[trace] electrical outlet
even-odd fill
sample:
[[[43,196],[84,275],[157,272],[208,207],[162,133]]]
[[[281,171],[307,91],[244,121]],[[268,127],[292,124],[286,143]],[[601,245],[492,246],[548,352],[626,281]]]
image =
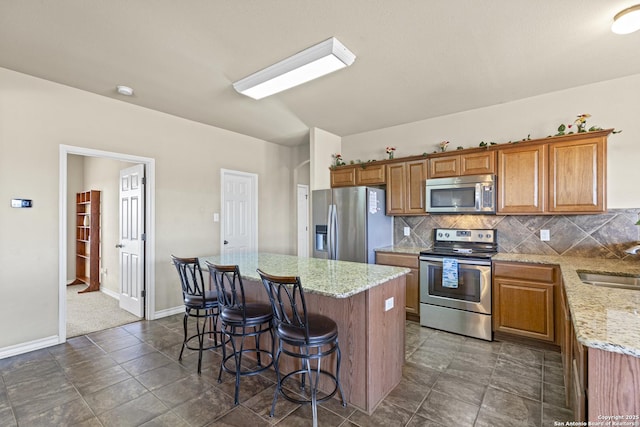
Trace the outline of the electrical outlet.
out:
[[[540,232],[540,240],[543,241],[550,241],[550,231],[547,229],[541,229]]]
[[[385,300],[385,311],[387,311],[391,310],[394,306],[394,297],[392,297]]]
[[[219,213],[215,213],[214,212],[213,217],[214,222],[219,222]]]
[[[410,227],[404,227],[404,236],[410,236]]]

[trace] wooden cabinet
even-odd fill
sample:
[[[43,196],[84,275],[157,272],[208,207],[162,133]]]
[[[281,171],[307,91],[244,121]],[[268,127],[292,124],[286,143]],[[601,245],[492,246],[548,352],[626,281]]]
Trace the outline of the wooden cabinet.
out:
[[[89,287],[79,291],[81,293],[100,290],[100,270],[99,272],[100,261],[100,191],[92,190],[76,194],[76,279],[70,285],[81,284],[85,284]]]
[[[556,294],[559,290],[559,281],[558,267],[545,265],[501,262],[495,262],[493,268],[493,331],[556,344],[555,321],[555,304]]]
[[[385,178],[386,169],[385,164],[365,164],[361,165],[352,165],[340,167],[331,170],[330,174],[331,186],[333,188],[338,187],[382,185],[386,184],[386,176]]]
[[[532,214],[544,212],[544,203],[546,191],[547,157],[547,145],[512,146],[498,150],[498,168],[497,177],[498,181],[497,208],[497,213],[525,213]]]
[[[425,215],[425,194],[424,183],[426,178],[427,168],[427,159],[422,159],[397,163],[387,164],[387,171],[386,175],[387,179],[386,196],[387,215]]]
[[[360,186],[371,185],[384,185],[386,181],[385,176],[386,168],[384,164],[374,164],[376,165],[357,166],[355,170],[356,172],[356,185]]]
[[[406,319],[419,322],[420,305],[419,304],[419,262],[418,255],[406,254],[391,252],[376,252],[376,264],[404,267],[412,269],[406,276]]]
[[[606,137],[600,136],[581,140],[556,143],[549,145],[549,196],[548,211],[554,213],[605,212],[605,204],[606,188],[605,175]]]
[[[498,201],[497,212],[501,214],[560,214],[601,213],[606,211],[606,139],[611,130],[606,130],[553,138],[550,142],[546,140],[529,141],[498,148],[497,170],[498,186]]]
[[[495,159],[496,153],[492,151],[486,151],[430,158],[428,176],[430,178],[436,178],[457,176],[485,174],[494,174],[496,170],[495,167]]]
[[[342,167],[340,168],[332,169],[330,173],[330,182],[331,188],[340,187],[356,186],[356,172],[355,167]]]

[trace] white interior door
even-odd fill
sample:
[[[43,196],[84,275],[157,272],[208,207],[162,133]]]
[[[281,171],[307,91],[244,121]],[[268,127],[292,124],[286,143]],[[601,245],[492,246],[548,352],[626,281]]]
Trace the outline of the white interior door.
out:
[[[306,185],[298,184],[297,189],[297,231],[298,241],[297,248],[298,256],[303,257],[309,257],[309,187]]]
[[[221,173],[222,197],[221,205],[223,211],[221,221],[221,253],[237,253],[257,251],[257,175],[253,174],[222,169]]]
[[[139,317],[144,317],[144,205],[144,165],[140,164],[120,171],[120,243],[115,246],[119,248],[120,256],[120,307]]]

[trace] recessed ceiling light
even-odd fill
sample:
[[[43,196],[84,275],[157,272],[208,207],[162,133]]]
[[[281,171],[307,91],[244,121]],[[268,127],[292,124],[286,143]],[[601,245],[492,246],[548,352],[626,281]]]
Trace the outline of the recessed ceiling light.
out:
[[[122,95],[127,96],[133,96],[134,92],[134,90],[130,87],[122,85],[117,85],[116,88],[117,92]]]
[[[639,4],[623,10],[615,15],[613,23],[611,27],[612,32],[619,34],[628,34],[640,30],[640,4]]]

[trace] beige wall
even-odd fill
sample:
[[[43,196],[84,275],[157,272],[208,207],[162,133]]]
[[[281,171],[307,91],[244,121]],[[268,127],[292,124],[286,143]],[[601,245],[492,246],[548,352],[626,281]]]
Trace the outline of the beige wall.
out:
[[[311,190],[324,189],[330,188],[330,179],[329,168],[333,163],[332,154],[341,153],[341,147],[342,141],[341,137],[318,128],[311,128],[310,134],[311,184]]]
[[[156,311],[180,306],[181,298],[169,257],[173,253],[187,256],[219,253],[219,223],[213,223],[213,212],[220,212],[220,169],[225,168],[258,174],[259,184],[259,250],[294,254],[295,210],[291,192],[294,162],[292,149],[221,129],[197,123],[0,68],[0,215],[0,348],[57,335],[58,315],[59,145],[64,144],[152,158],[156,160],[156,263],[155,267]],[[8,200],[16,197],[32,198],[35,203],[33,209],[11,209]],[[14,326],[19,319],[20,329]]]
[[[449,150],[455,150],[456,146],[475,147],[482,141],[504,142],[526,138],[529,133],[533,139],[555,134],[559,124],[573,121],[578,114],[588,113],[593,116],[587,121],[588,126],[597,125],[606,128],[613,127],[624,130],[621,134],[609,136],[608,149],[608,208],[640,208],[640,193],[635,176],[640,158],[640,127],[638,117],[640,110],[640,75],[633,75],[628,77],[555,92],[548,94],[494,106],[349,136],[342,138],[342,154],[347,163],[351,160],[383,159],[385,146],[393,145],[397,148],[396,157],[400,157],[433,152],[440,141],[450,140]],[[438,102],[437,99],[426,99],[425,102]]]

